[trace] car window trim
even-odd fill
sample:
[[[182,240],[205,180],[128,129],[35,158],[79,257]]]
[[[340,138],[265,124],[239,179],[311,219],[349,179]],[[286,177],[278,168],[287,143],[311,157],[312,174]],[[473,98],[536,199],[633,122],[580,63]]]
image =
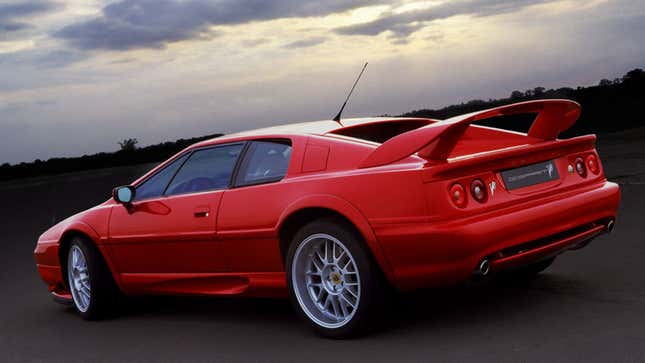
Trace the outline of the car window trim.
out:
[[[190,154],[182,164],[175,172],[164,189],[163,194],[159,197],[165,198],[175,196],[179,196],[224,190],[230,189],[234,174],[238,165],[242,159],[247,148],[248,148],[248,141],[240,141],[242,142],[221,143],[223,144],[209,145],[192,149],[190,150]],[[167,194],[168,189],[181,169],[182,169],[186,162],[188,162],[194,153],[198,151],[213,149],[224,147],[234,146],[237,145],[243,145],[237,158],[232,172],[226,187],[220,188],[208,189],[194,192],[190,192],[174,194]]]
[[[287,145],[293,149],[293,144],[291,139],[283,138],[279,138],[275,139],[271,138],[272,139],[260,139],[252,140],[248,141],[248,145],[245,147],[244,154],[241,153],[239,161],[239,168],[236,172],[231,189],[238,188],[254,186],[279,182],[285,178],[292,161],[292,155],[289,156],[289,162],[285,174],[280,177],[267,178],[253,181],[252,182],[242,183],[242,180],[237,180],[241,178],[240,177],[239,172],[242,164],[247,156],[248,150],[251,146],[252,143],[262,142],[266,142]]]
[[[191,158],[195,151],[196,150],[192,149],[187,153],[188,155],[186,159],[185,159],[173,174],[164,188],[160,196],[160,197],[167,197],[166,192],[172,182],[178,173],[190,158]]]
[[[194,150],[188,150],[167,161],[165,166],[148,176],[144,179],[137,183],[132,185],[136,189],[142,186],[151,179],[159,174],[165,170],[169,167],[176,161],[186,156],[186,158],[181,164],[169,180],[172,181],[177,172],[185,163],[190,157],[193,151]],[[135,198],[133,202],[137,202],[151,200],[156,198],[160,198],[165,197],[163,193],[160,195],[142,199],[137,199],[135,193]],[[168,184],[164,188],[164,193],[168,185]]]
[[[235,187],[236,181],[238,177],[239,172],[244,159],[246,158],[246,155],[253,141],[245,141],[245,144],[237,160],[230,179],[229,182],[228,188],[230,189]]]

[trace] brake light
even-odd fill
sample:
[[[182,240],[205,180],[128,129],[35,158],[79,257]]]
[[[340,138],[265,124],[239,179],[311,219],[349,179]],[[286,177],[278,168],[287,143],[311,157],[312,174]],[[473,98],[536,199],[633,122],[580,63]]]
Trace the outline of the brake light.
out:
[[[465,207],[465,206],[467,202],[467,195],[464,188],[461,184],[457,183],[451,186],[450,191],[450,197],[452,201],[456,206],[461,208]]]
[[[588,168],[592,173],[597,174],[598,174],[599,170],[599,165],[597,157],[593,154],[591,154],[586,157],[586,164]]]
[[[587,171],[584,160],[580,157],[577,157],[575,161],[575,169],[578,174],[583,178],[587,176]]]
[[[473,198],[480,203],[484,203],[486,202],[488,197],[486,187],[483,181],[479,179],[475,179],[471,184],[471,188],[470,188]]]

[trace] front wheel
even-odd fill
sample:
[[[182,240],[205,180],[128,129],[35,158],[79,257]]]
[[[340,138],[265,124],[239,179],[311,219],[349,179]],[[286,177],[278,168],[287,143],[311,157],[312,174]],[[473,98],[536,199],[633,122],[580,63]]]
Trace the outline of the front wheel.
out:
[[[100,253],[94,245],[82,238],[78,237],[71,241],[67,256],[67,276],[68,284],[73,300],[74,305],[78,313],[86,320],[96,320],[107,316],[115,307],[115,298],[117,294],[117,289],[108,268]]]
[[[376,265],[363,245],[360,237],[353,229],[341,222],[329,218],[313,222],[303,227],[295,236],[290,246],[287,258],[287,278],[291,300],[300,316],[311,325],[315,331],[324,336],[334,338],[346,338],[364,333],[382,318],[377,316],[378,308],[384,300],[384,282]]]

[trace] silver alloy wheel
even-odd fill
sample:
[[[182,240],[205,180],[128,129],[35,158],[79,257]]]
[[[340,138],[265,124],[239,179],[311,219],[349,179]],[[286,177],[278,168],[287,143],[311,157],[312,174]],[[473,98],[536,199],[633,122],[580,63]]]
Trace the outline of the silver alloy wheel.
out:
[[[318,325],[327,328],[339,328],[351,321],[359,305],[361,293],[360,275],[354,258],[343,243],[331,235],[321,233],[309,236],[300,243],[293,257],[291,274],[293,288],[299,304],[307,316]]]
[[[86,312],[89,307],[91,299],[91,290],[89,276],[86,259],[83,252],[79,246],[73,244],[68,254],[68,281],[74,302],[77,308],[82,312]]]

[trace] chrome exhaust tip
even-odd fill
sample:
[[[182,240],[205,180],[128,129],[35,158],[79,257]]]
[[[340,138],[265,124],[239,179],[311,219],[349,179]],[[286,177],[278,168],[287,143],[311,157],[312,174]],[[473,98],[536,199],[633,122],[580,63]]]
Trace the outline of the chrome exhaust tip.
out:
[[[481,261],[477,268],[477,274],[481,276],[487,276],[490,271],[490,264],[488,260],[489,259],[485,259]]]
[[[615,225],[615,223],[614,219],[612,219],[607,223],[606,228],[607,233],[611,233],[614,229]]]

